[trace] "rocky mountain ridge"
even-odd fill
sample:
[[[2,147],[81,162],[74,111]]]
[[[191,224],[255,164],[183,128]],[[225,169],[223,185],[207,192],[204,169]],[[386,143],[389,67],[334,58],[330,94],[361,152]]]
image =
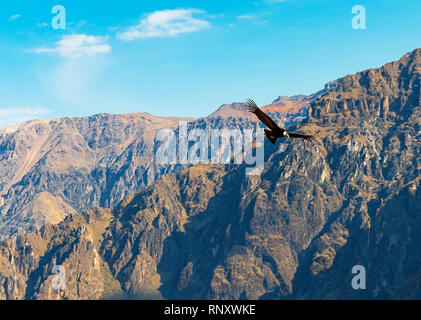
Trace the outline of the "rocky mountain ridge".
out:
[[[138,192],[166,173],[179,171],[186,165],[161,165],[155,161],[156,144],[154,140],[157,132],[164,128],[177,130],[179,121],[188,121],[190,127],[210,128],[215,126],[222,127],[241,128],[256,125],[257,121],[244,111],[236,110],[241,114],[234,119],[222,114],[199,119],[185,118],[163,118],[144,113],[120,115],[101,114],[82,118],[68,118],[49,120],[36,120],[23,124],[0,128],[0,239],[25,232],[38,230],[44,223],[57,223],[66,215],[73,212],[86,210],[98,206],[109,208],[116,206],[125,196]],[[273,115],[279,122],[288,125],[301,120],[301,115],[305,110],[306,104],[300,103],[296,118],[294,113],[286,113],[281,110]],[[63,214],[51,215],[58,203],[63,209]]]

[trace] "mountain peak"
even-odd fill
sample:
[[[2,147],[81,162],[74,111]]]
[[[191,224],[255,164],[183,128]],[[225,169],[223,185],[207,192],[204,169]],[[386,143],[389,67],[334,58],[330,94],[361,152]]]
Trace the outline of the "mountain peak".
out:
[[[404,56],[398,61],[402,63],[409,62],[413,62],[419,64],[421,64],[421,48],[418,48],[404,55]]]
[[[260,107],[264,112],[271,113],[288,114],[295,113],[299,112],[302,108],[307,106],[315,97],[315,95],[295,95],[290,97],[288,96],[280,96],[271,103]],[[235,102],[231,104],[224,104],[219,107],[215,112],[207,117],[213,118],[218,117],[226,118],[230,117],[235,118],[248,118],[254,121],[258,121],[254,116],[245,109],[244,103]]]

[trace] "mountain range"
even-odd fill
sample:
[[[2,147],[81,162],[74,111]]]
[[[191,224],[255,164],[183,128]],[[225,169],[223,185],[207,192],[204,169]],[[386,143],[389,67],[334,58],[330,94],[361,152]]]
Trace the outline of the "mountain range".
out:
[[[265,142],[265,168],[261,176],[245,176],[245,165],[158,165],[154,159],[154,135],[162,128],[176,128],[179,120],[189,121],[189,126],[204,128],[224,127],[241,129],[256,125],[257,119],[243,111],[243,103],[222,106],[214,113],[202,119],[180,119],[156,117],[148,114],[109,115],[28,122],[22,125],[0,129],[0,192],[2,200],[0,226],[0,299],[96,299],[119,298],[196,299],[421,299],[421,234],[420,201],[421,49],[416,49],[397,61],[336,80],[317,93],[309,96],[280,97],[264,108],[279,124],[295,131],[308,132],[320,131],[316,145],[289,139],[275,145]],[[66,289],[56,291],[52,286],[52,268],[57,265],[65,267]],[[357,290],[352,286],[353,266],[362,266],[366,272],[366,288]]]

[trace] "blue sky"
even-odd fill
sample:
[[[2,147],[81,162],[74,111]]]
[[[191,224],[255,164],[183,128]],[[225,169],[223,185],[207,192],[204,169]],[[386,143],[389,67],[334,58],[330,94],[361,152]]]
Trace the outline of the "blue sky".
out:
[[[0,14],[0,68],[2,72],[0,83],[0,126],[33,118],[51,118],[67,116],[84,116],[103,112],[112,113],[147,112],[162,116],[206,116],[222,104],[253,98],[261,105],[269,103],[280,95],[308,94],[318,91],[328,81],[400,58],[405,53],[421,47],[421,0],[373,0],[244,0],[226,1],[212,0],[132,1],[122,0],[18,1],[2,3]],[[366,8],[366,30],[352,29],[352,9],[357,4]],[[66,11],[66,29],[55,30],[50,23],[55,15],[50,12],[55,5],[62,5]]]

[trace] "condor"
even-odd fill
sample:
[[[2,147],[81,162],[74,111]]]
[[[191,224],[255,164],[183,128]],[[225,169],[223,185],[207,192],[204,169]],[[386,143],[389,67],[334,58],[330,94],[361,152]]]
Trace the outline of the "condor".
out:
[[[269,116],[259,109],[253,100],[249,99],[246,102],[246,108],[251,112],[255,114],[261,122],[265,124],[270,130],[266,129],[264,130],[266,136],[273,145],[278,138],[301,138],[307,141],[315,141],[315,135],[309,135],[291,132],[288,132],[284,129],[279,127]]]

